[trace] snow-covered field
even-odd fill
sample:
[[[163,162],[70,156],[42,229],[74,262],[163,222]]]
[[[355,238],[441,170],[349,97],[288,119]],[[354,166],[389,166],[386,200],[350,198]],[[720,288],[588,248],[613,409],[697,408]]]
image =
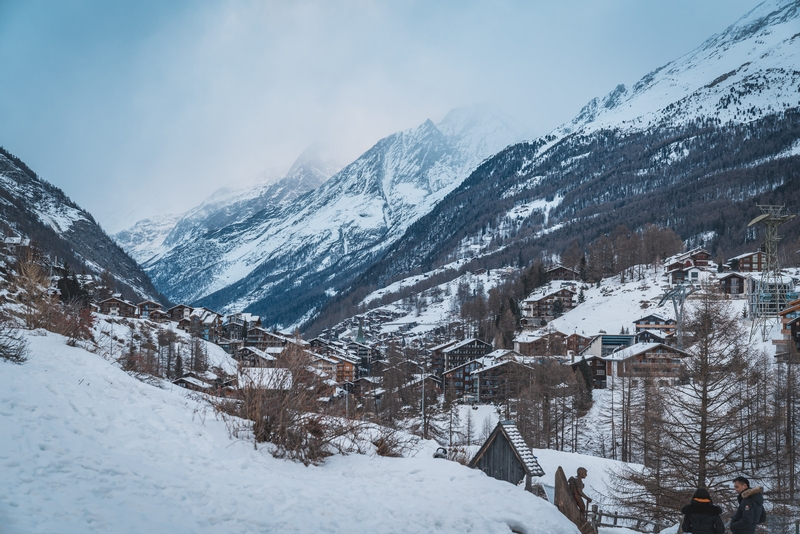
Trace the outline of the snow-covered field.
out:
[[[553,506],[523,490],[452,462],[431,458],[435,443],[426,442],[412,457],[396,459],[365,455],[332,456],[324,465],[309,467],[271,457],[264,449],[254,450],[252,443],[231,440],[225,427],[203,403],[188,397],[183,389],[158,389],[135,380],[96,354],[68,346],[61,336],[43,333],[28,336],[32,358],[22,366],[0,363],[0,533],[148,533],[341,532],[519,532],[549,534],[578,532]]]

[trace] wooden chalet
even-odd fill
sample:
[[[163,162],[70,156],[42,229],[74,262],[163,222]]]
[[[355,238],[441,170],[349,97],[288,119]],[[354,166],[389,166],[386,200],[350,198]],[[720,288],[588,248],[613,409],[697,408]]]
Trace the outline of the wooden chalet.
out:
[[[128,318],[133,318],[137,316],[137,307],[132,303],[117,297],[112,297],[107,299],[100,301],[99,305],[100,309],[100,313],[111,316],[123,317]]]
[[[699,280],[700,276],[700,272],[705,270],[709,267],[711,254],[703,248],[700,247],[672,256],[665,261],[665,273],[668,279],[670,285],[695,281]]]
[[[4,252],[9,255],[16,256],[20,255],[21,251],[30,246],[30,239],[17,236],[7,236],[0,243]]]
[[[550,281],[560,280],[569,281],[576,281],[580,279],[578,271],[565,266],[558,264],[547,269],[546,272],[547,276]]]
[[[532,294],[523,301],[521,306],[522,316],[521,320],[523,327],[536,327],[542,325],[542,319],[546,320],[554,318],[557,311],[556,301],[561,301],[561,312],[565,313],[575,307],[577,303],[576,298],[577,293],[571,285],[566,287],[551,288],[542,292]]]
[[[432,370],[436,375],[441,377],[445,371],[463,364],[474,359],[484,356],[493,350],[491,344],[472,338],[457,342],[452,342],[432,348]]]
[[[476,402],[483,403],[501,401],[505,401],[518,395],[519,391],[523,384],[528,382],[532,372],[531,368],[516,361],[506,360],[474,370],[471,374],[473,378],[473,389],[476,393]]]
[[[356,373],[358,362],[351,358],[345,355],[335,353],[331,353],[326,356],[332,359],[337,363],[335,379],[337,383],[342,384],[346,382],[352,382],[356,377]]]
[[[310,360],[310,365],[319,372],[334,380],[337,375],[337,366],[338,362],[334,359],[329,357],[313,353],[309,353]]]
[[[657,314],[651,314],[634,321],[634,328],[636,332],[643,330],[660,330],[669,333],[675,333],[676,329],[676,321],[673,319],[667,319]]]
[[[573,371],[577,372],[580,365],[580,361],[585,360],[592,374],[593,384],[594,389],[602,389],[606,387],[607,380],[606,369],[606,361],[597,356],[589,356],[587,357],[581,357],[580,360],[574,361],[570,365]]]
[[[434,373],[441,376],[445,370],[445,361],[444,350],[459,342],[456,340],[451,340],[428,349],[430,356],[431,366]]]
[[[168,309],[166,313],[170,321],[179,322],[184,319],[188,321],[191,314],[194,308],[184,304],[179,304]]]
[[[655,343],[674,344],[676,334],[668,332],[664,330],[638,330],[634,336],[634,344],[639,343]]]
[[[516,485],[525,480],[525,491],[533,491],[532,477],[541,477],[545,474],[531,450],[527,445],[513,422],[514,421],[500,421],[493,431],[469,463],[469,467],[479,469],[489,476]]]
[[[628,377],[657,379],[660,385],[671,385],[677,383],[680,379],[683,367],[682,360],[690,355],[686,352],[677,348],[660,343],[639,343],[620,350],[603,358],[606,362],[606,375],[612,377]]]
[[[261,350],[251,346],[246,346],[239,349],[234,354],[234,358],[241,363],[242,366],[249,367],[276,367],[277,355],[269,352],[265,350]]]
[[[244,341],[247,337],[247,333],[250,328],[258,327],[262,327],[261,317],[248,313],[235,313],[225,317],[222,326],[222,335],[227,339],[231,341],[235,341],[239,340]]]
[[[272,332],[260,327],[253,327],[248,329],[246,341],[245,345],[255,347],[261,350],[274,349],[282,349],[277,353],[281,352],[291,345],[304,348],[308,345],[305,341],[295,339],[277,332]]]
[[[591,342],[593,338],[575,333],[574,333],[566,337],[565,342],[565,347],[568,355],[572,354],[573,355],[582,352]]]
[[[136,305],[137,310],[137,314],[140,318],[145,319],[150,319],[150,315],[152,311],[157,310],[161,311],[162,307],[160,303],[150,300],[146,300],[141,302]]]
[[[154,309],[149,312],[148,317],[150,321],[158,323],[164,323],[169,321],[168,317],[165,310],[161,309]]]
[[[727,270],[743,273],[760,272],[764,270],[766,263],[766,257],[764,252],[759,250],[760,251],[751,252],[739,255],[729,259],[724,265]]]
[[[529,332],[523,331],[514,338],[514,350],[524,356],[538,356],[565,355],[567,350],[566,345],[567,335],[558,331],[546,332],[542,331],[536,332]]]
[[[445,394],[451,399],[460,399],[476,403],[478,394],[474,372],[488,365],[494,364],[496,360],[487,356],[475,359],[448,370],[443,373],[443,386]]]
[[[747,285],[748,275],[737,272],[729,272],[717,276],[718,278],[721,292],[724,294],[734,298],[745,298],[747,289]]]
[[[183,388],[204,393],[212,393],[216,389],[214,386],[203,380],[193,373],[187,373],[181,377],[172,381],[172,383]]]
[[[359,398],[372,397],[380,397],[384,391],[382,386],[383,382],[381,377],[359,377],[352,382],[352,394]]]

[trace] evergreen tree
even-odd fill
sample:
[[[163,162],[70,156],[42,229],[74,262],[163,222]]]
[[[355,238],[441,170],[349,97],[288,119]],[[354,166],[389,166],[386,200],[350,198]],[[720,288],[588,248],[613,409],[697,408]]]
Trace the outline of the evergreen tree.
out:
[[[181,352],[179,350],[175,359],[175,363],[173,372],[172,376],[176,379],[183,376],[183,364]]]

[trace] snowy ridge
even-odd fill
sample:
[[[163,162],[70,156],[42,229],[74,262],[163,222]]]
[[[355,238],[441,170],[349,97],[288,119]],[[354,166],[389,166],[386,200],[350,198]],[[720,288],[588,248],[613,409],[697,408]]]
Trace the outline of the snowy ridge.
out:
[[[558,138],[579,131],[585,134],[603,128],[638,130],[667,123],[675,125],[701,117],[710,117],[724,122],[744,122],[791,107],[797,107],[800,102],[798,87],[800,80],[800,35],[798,31],[799,6],[795,0],[766,0],[720,34],[713,36],[692,52],[649,73],[631,87],[619,85],[603,98],[596,98],[589,102],[572,121],[559,127],[554,133]]]
[[[137,222],[132,228],[118,233],[113,238],[141,264],[151,263],[185,241],[202,238],[207,232],[217,230],[227,225],[241,223],[267,207],[294,200],[303,194],[315,189],[341,168],[324,157],[319,147],[311,146],[300,155],[283,178],[275,180],[270,173],[265,173],[262,182],[250,187],[224,187],[217,190],[198,206],[181,215],[169,215]]]
[[[15,202],[30,209],[38,218],[42,222],[59,234],[69,231],[76,222],[81,221],[89,222],[89,219],[84,212],[75,206],[65,202],[51,193],[41,182],[33,179],[25,182],[14,179],[10,176],[0,172],[0,186],[13,197]],[[7,158],[0,153],[0,161],[3,165],[16,166]]]
[[[46,254],[68,264],[73,271],[97,275],[108,270],[120,283],[139,295],[154,299],[158,294],[141,268],[117,247],[87,212],[72,201],[58,188],[40,178],[23,163],[3,150],[0,154],[0,222],[5,223],[6,229],[1,237],[15,237],[28,239]]]

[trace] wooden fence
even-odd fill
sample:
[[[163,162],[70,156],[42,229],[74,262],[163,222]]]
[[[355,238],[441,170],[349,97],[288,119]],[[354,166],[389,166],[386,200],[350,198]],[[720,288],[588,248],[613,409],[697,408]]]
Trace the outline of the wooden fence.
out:
[[[605,526],[612,527],[623,527],[643,533],[652,533],[657,534],[667,527],[652,520],[639,517],[622,515],[616,512],[606,512],[598,509],[598,505],[592,505],[590,516],[590,520],[595,527]]]

